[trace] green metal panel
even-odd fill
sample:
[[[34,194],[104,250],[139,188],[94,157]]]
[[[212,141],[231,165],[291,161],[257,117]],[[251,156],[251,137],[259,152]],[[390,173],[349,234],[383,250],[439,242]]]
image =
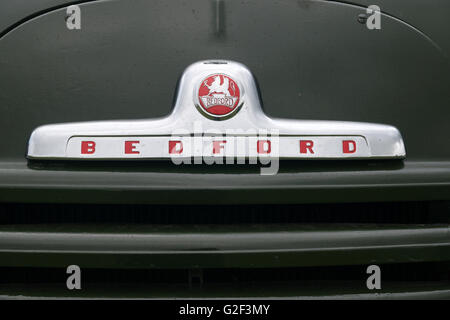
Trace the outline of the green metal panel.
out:
[[[322,1],[225,1],[217,24],[215,1],[154,1],[135,0],[90,2],[82,4],[82,30],[71,31],[65,27],[65,8],[54,10],[26,21],[0,38],[0,133],[8,139],[0,139],[1,160],[23,160],[28,136],[34,128],[42,124],[73,121],[156,117],[169,113],[177,78],[185,67],[195,61],[207,58],[222,58],[240,61],[247,65],[258,78],[266,111],[269,115],[288,118],[346,120],[387,123],[397,126],[403,134],[409,159],[446,159],[450,157],[448,123],[449,113],[449,66],[444,43],[429,41],[426,26],[420,31],[410,24],[387,15],[382,16],[382,30],[370,31],[356,20],[364,8],[342,3]],[[440,3],[439,11],[444,13],[449,4]]]
[[[71,203],[135,203],[186,204],[190,203],[207,204],[299,203],[428,200],[450,200],[450,162],[390,161],[374,162],[344,161],[288,161],[280,163],[280,172],[273,176],[260,176],[259,167],[244,165],[234,167],[217,165],[175,166],[168,162],[76,163],[60,163],[52,165],[37,163],[27,166],[26,161],[11,163],[0,163],[0,202],[48,202]]]
[[[0,266],[11,266],[60,267],[69,265],[75,260],[79,266],[87,268],[219,268],[251,267],[250,268],[363,264],[432,261],[446,261],[450,259],[450,243],[448,226],[425,227],[420,225],[400,226],[385,226],[379,225],[375,227],[360,225],[329,226],[283,225],[224,227],[201,226],[194,227],[178,227],[169,229],[162,227],[134,227],[130,226],[108,227],[97,226],[93,229],[88,227],[67,227],[55,225],[30,229],[26,227],[0,227]]]

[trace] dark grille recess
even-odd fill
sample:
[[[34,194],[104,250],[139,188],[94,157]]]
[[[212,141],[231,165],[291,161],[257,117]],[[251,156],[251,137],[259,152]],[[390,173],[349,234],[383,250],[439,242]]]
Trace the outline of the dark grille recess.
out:
[[[25,224],[56,223],[81,224],[85,223],[138,224],[260,224],[287,223],[364,223],[387,224],[416,224],[449,223],[450,209],[449,202],[391,202],[389,203],[316,204],[286,205],[231,205],[223,206],[201,205],[189,206],[143,205],[40,204],[23,204],[7,203],[0,204],[0,224]]]
[[[303,282],[314,282],[318,284],[324,281],[358,281],[361,288],[365,288],[365,279],[367,278],[366,265],[350,266],[315,267],[255,269],[203,269],[204,283],[261,283],[298,281]],[[189,271],[182,269],[149,269],[145,270],[139,269],[128,270],[120,269],[93,269],[83,268],[83,280],[85,284],[94,283],[122,283],[149,284],[162,283],[166,284],[187,283]],[[391,264],[379,265],[383,272],[383,281],[402,281],[406,282],[427,281],[439,281],[443,283],[448,283],[449,277],[448,273],[449,263],[416,263],[414,264]],[[0,283],[64,283],[67,276],[64,268],[0,268],[1,273]]]

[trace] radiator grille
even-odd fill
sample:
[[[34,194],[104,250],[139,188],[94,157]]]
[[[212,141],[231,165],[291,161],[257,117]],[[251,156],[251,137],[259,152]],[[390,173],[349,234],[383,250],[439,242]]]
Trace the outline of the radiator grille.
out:
[[[343,266],[335,267],[265,269],[203,269],[201,280],[190,279],[190,270],[154,270],[82,269],[82,290],[68,291],[65,286],[67,275],[64,268],[0,268],[0,294],[27,296],[91,297],[139,297],[160,297],[271,297],[318,296],[339,294],[374,294],[366,286],[367,275],[366,270],[367,266]],[[448,264],[438,263],[380,265],[382,272],[382,290],[375,293],[416,291],[449,290],[448,272]]]
[[[292,268],[260,268],[224,269],[220,268],[212,269],[202,269],[202,276],[205,283],[222,283],[245,282],[249,283],[264,282],[319,281],[328,281],[345,280],[354,281],[367,279],[366,265],[354,265],[352,266],[300,267]],[[183,269],[95,269],[83,268],[83,277],[85,282],[92,283],[106,283],[110,282],[119,283],[139,283],[143,282],[152,283],[186,283],[189,279],[189,270]],[[441,263],[427,263],[385,264],[379,265],[383,272],[383,280],[390,281],[446,281],[450,280],[448,271],[450,267],[449,262]],[[1,272],[0,283],[36,283],[43,282],[47,283],[58,282],[64,283],[67,276],[64,268],[28,268],[19,267],[15,268],[0,268]]]
[[[77,224],[90,223],[164,224],[254,224],[293,223],[363,223],[386,224],[415,224],[448,223],[450,215],[450,207],[448,202],[391,202],[385,203],[318,204],[284,205],[223,205],[219,206],[207,205],[184,206],[168,205],[119,205],[63,204],[22,204],[8,203],[0,204],[0,224],[10,224],[71,223]]]

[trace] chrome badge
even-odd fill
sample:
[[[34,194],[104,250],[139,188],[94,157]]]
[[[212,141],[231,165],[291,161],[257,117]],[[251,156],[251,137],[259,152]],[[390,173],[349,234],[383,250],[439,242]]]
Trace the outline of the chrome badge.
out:
[[[198,103],[196,106],[200,113],[206,117],[213,120],[225,120],[230,118],[236,114],[242,105],[240,102],[240,93],[241,91],[236,81],[226,74],[215,74],[209,76],[201,82],[198,92]]]
[[[285,159],[401,159],[406,155],[402,137],[396,128],[388,125],[337,121],[325,121],[274,119],[267,116],[262,109],[255,80],[249,69],[240,63],[229,61],[200,61],[189,66],[181,76],[173,110],[168,116],[160,119],[105,121],[45,125],[35,129],[30,137],[27,158],[49,160],[55,159],[104,160],[139,159],[189,159],[199,156],[215,158],[239,159],[257,157]]]

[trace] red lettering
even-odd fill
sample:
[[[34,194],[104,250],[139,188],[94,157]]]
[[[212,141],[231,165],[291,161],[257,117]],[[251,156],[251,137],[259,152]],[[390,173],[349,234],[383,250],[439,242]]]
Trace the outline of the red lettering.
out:
[[[271,141],[269,140],[258,140],[257,145],[257,152],[260,154],[270,154],[271,150]]]
[[[344,140],[343,143],[343,153],[355,153],[356,151],[356,142],[352,140]]]
[[[183,145],[181,141],[169,141],[169,154],[181,154],[183,151]]]
[[[213,154],[219,154],[221,149],[225,148],[224,147],[224,144],[228,141],[224,141],[225,140],[221,141],[213,141]]]
[[[135,143],[136,144],[140,142],[138,141],[125,141],[125,154],[137,154],[141,153],[139,151],[135,151],[136,147]]]
[[[315,143],[311,140],[300,140],[300,153],[307,153],[309,150],[309,153],[314,154],[313,148],[314,144]]]
[[[93,141],[82,141],[81,144],[81,154],[91,154],[95,153],[96,143]]]

